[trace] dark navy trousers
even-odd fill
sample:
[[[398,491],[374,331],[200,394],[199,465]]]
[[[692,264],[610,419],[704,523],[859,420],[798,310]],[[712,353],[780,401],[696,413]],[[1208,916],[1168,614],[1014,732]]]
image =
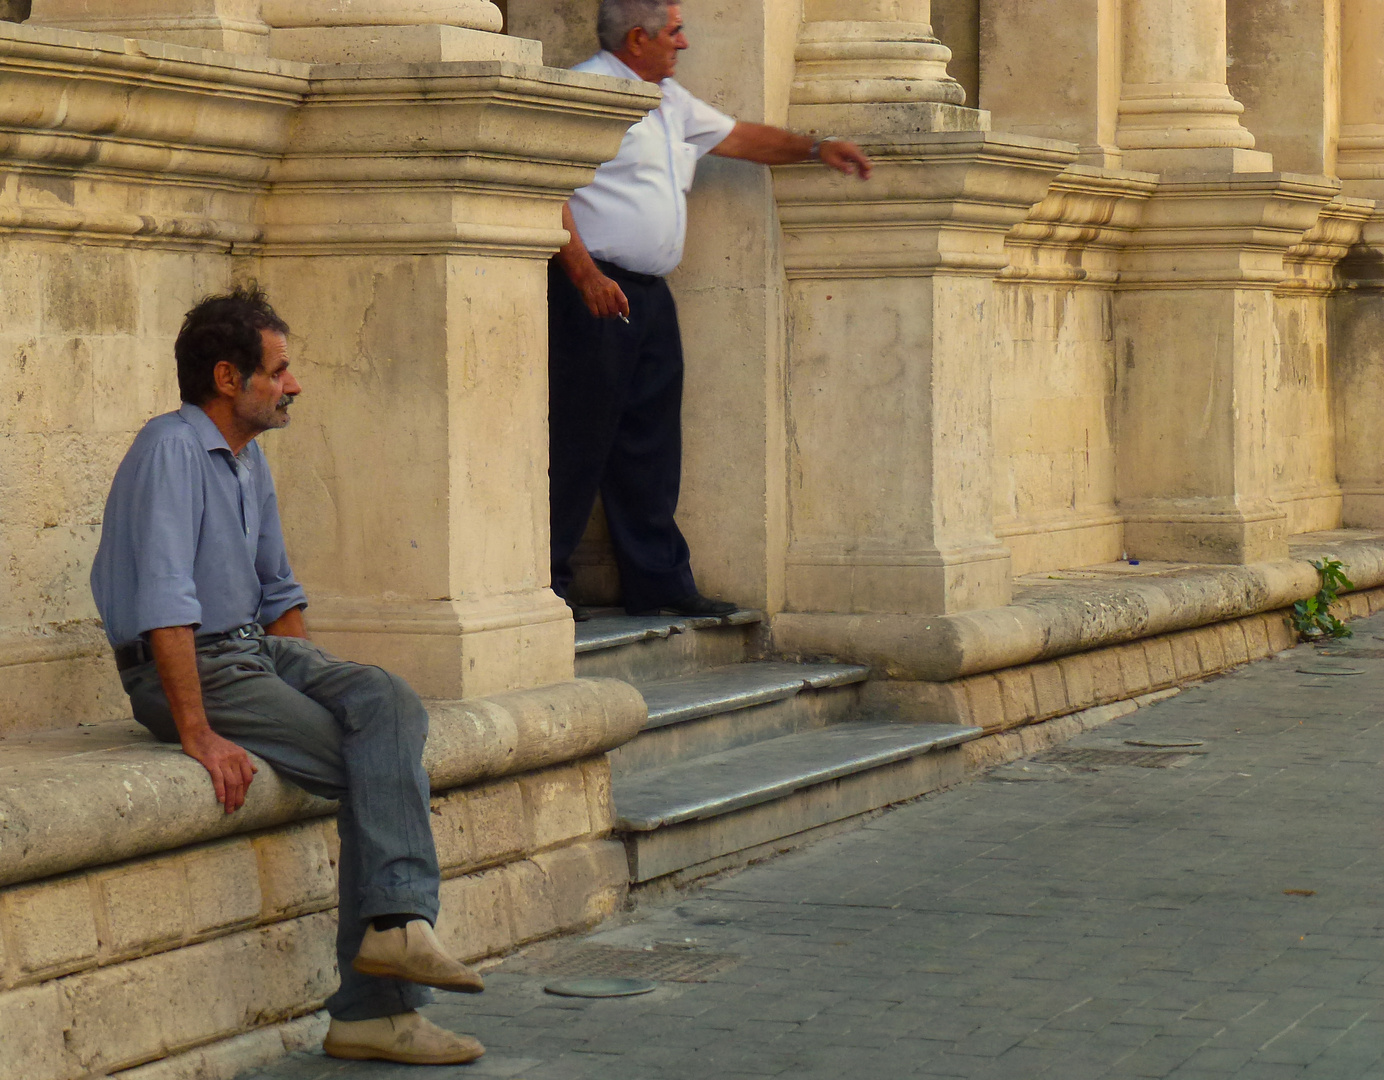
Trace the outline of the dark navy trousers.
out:
[[[629,326],[619,319],[596,319],[555,259],[549,265],[550,521],[553,589],[565,598],[572,580],[571,558],[585,531],[598,493],[602,499],[620,575],[624,604],[630,613],[654,609],[695,592],[688,546],[675,520],[681,481],[681,415],[683,359],[675,302],[664,279],[632,273],[604,262],[600,267],[620,285],[630,303]]]

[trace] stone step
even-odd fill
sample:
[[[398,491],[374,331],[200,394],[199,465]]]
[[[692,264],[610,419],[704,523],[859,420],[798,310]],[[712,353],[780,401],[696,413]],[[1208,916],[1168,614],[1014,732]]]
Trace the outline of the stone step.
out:
[[[726,666],[639,686],[648,706],[649,718],[637,739],[611,753],[612,768],[617,776],[656,767],[850,719],[860,708],[860,687],[869,675],[869,668],[857,665],[763,661]]]
[[[615,780],[613,791],[619,832],[624,836],[636,884],[706,865],[725,866],[727,856],[926,793],[962,779],[960,754],[945,752],[983,734],[979,728],[948,725],[851,722],[788,735],[635,773]]]
[[[762,614],[754,611],[739,611],[722,618],[661,616],[644,617],[602,613],[575,626],[576,669],[579,677],[614,677],[639,685],[665,680],[711,668],[743,662],[752,658],[761,628]]]

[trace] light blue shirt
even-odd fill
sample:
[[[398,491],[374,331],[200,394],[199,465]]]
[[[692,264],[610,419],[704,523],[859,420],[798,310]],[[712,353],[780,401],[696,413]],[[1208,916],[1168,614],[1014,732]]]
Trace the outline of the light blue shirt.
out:
[[[686,194],[691,188],[698,160],[722,142],[735,127],[735,120],[695,97],[671,77],[658,83],[662,93],[661,105],[627,130],[617,156],[599,168],[591,185],[576,191],[569,202],[577,230],[591,255],[638,273],[664,276],[674,271],[682,259],[687,225]],[[603,51],[572,69],[637,80],[639,76],[614,54]]]
[[[179,410],[153,418],[139,433],[117,471],[106,505],[100,543],[90,579],[94,598],[112,646],[128,643],[155,628],[192,625],[202,634],[225,632],[255,621],[267,625],[292,608],[306,605],[305,593],[292,574],[285,550],[274,484],[262,450],[253,439],[236,457],[212,420],[199,407],[185,402]]]

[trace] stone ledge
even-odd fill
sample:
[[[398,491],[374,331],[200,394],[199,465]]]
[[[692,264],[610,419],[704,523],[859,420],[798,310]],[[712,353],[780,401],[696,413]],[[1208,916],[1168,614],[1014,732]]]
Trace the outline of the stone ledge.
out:
[[[1297,641],[1286,609],[1033,664],[1026,664],[946,682],[910,681],[871,682],[866,689],[865,706],[888,719],[980,726],[989,736],[1089,710],[1138,701],[1193,680],[1213,675],[1292,647]],[[1384,609],[1384,588],[1374,588],[1344,596],[1335,613],[1342,618],[1365,617]]]
[[[772,620],[774,650],[788,656],[823,657],[868,664],[886,678],[940,683],[1287,608],[1318,589],[1318,574],[1309,563],[1326,555],[1342,560],[1359,590],[1384,585],[1384,533],[1361,529],[1299,535],[1290,542],[1292,558],[1283,561],[1234,566],[1182,565],[1155,567],[1152,572],[1101,568],[1059,572],[1052,581],[1031,579],[1015,602],[1005,607],[946,615],[782,613]]]
[[[313,797],[280,778],[266,764],[250,787],[245,807],[228,817],[214,800],[206,771],[176,747],[131,739],[94,753],[73,753],[7,767],[0,750],[0,885],[10,885],[330,814],[336,804]],[[615,679],[590,679],[465,701],[429,702],[432,729],[423,758],[435,792],[590,758],[622,744],[637,735],[647,715],[643,700],[631,685]]]

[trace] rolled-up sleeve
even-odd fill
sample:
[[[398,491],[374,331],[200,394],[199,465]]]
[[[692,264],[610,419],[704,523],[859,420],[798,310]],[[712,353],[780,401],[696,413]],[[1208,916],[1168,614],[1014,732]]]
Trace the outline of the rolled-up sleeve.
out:
[[[306,593],[295,579],[287,556],[272,475],[261,459],[257,480],[262,496],[260,510],[260,527],[256,556],[256,571],[261,585],[260,624],[268,626],[292,608],[307,606]]]
[[[200,625],[203,619],[194,576],[199,525],[203,512],[204,497],[198,447],[174,440],[163,440],[140,461],[130,490],[132,503],[128,516],[132,546],[129,555],[136,580],[133,593],[138,634],[162,627]]]

